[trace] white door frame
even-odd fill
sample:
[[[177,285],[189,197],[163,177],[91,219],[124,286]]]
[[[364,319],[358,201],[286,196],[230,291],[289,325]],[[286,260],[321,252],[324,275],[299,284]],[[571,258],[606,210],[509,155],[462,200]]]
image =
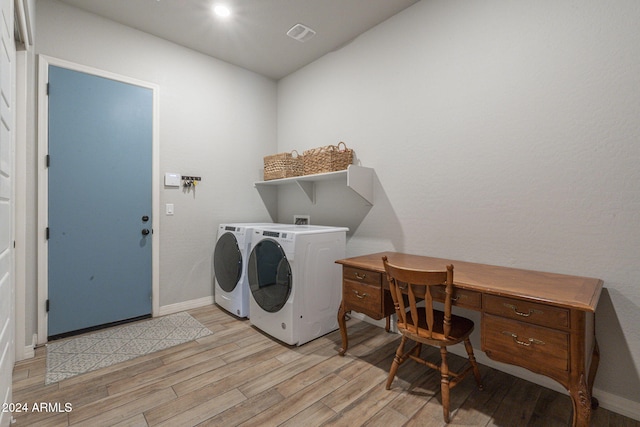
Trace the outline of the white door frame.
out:
[[[15,196],[14,233],[15,247],[14,251],[15,279],[15,317],[16,326],[15,333],[15,350],[16,362],[33,356],[33,347],[26,344],[26,253],[27,231],[26,223],[27,181],[27,117],[27,82],[28,52],[19,50],[16,54],[15,81],[16,88],[15,107],[15,121],[14,192]]]
[[[38,247],[38,300],[37,316],[38,344],[43,344],[47,342],[48,332],[48,315],[46,311],[46,302],[48,298],[48,246],[46,236],[46,228],[48,224],[48,173],[46,163],[46,156],[48,152],[48,101],[46,93],[49,64],[150,89],[153,91],[152,192],[152,228],[153,232],[152,245],[152,316],[157,316],[159,311],[159,239],[160,235],[159,224],[159,192],[160,188],[159,159],[159,86],[154,84],[90,67],[43,55],[39,55],[38,60],[38,162],[37,168],[38,174],[38,227],[37,231]]]

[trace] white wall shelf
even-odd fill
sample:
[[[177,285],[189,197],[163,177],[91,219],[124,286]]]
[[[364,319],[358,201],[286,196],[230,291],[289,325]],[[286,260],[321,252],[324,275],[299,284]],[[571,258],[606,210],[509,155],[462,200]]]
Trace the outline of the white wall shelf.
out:
[[[279,186],[286,185],[297,185],[306,195],[313,205],[315,203],[315,183],[326,181],[343,181],[346,186],[352,190],[365,201],[367,205],[373,206],[373,170],[374,169],[350,164],[346,170],[318,174],[256,182],[254,184],[270,214],[273,219],[277,220],[277,190]]]

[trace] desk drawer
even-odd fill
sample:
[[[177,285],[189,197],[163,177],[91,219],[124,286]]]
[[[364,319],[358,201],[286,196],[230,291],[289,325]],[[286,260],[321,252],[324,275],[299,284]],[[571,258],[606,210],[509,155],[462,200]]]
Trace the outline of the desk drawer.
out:
[[[378,272],[350,267],[344,266],[343,269],[343,279],[363,283],[380,287],[382,283],[382,274]]]
[[[453,304],[454,305],[462,307],[466,307],[472,309],[480,310],[482,305],[482,300],[481,293],[460,288],[455,288],[452,296]],[[446,296],[444,284],[433,288],[432,289],[432,295],[436,301],[444,302]]]
[[[383,292],[380,284],[374,285],[362,282],[357,282],[345,279],[343,282],[343,302],[348,309],[352,309],[375,319],[380,319],[384,316],[382,303],[383,297]]]
[[[489,295],[485,295],[484,306],[485,312],[494,314],[513,319],[544,326],[565,328],[569,328],[569,310],[543,304],[536,303],[510,298]]]
[[[534,372],[547,374],[560,371],[564,372],[568,371],[569,359],[569,333],[533,325],[520,321],[512,320],[484,313],[483,317],[482,340],[482,350],[491,358],[495,360],[508,363],[527,368]]]

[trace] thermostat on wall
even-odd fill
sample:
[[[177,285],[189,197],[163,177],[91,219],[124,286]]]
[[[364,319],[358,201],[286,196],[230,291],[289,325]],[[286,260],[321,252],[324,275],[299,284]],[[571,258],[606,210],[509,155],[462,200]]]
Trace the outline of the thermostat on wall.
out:
[[[167,187],[180,187],[181,174],[177,173],[165,173],[164,181],[164,185]]]

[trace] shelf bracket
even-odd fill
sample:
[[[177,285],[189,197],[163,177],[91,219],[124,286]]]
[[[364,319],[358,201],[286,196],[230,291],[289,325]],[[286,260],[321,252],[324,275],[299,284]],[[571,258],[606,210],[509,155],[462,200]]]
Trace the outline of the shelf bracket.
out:
[[[373,169],[371,168],[354,166],[355,165],[348,165],[347,183],[347,187],[351,188],[354,192],[360,196],[369,206],[373,206]]]
[[[275,222],[277,221],[278,213],[278,191],[277,187],[273,186],[269,186],[255,185],[255,187],[258,191],[267,210],[272,220]]]
[[[299,187],[307,196],[313,205],[314,203],[315,205],[315,186],[314,182],[310,181],[306,181],[296,180],[295,182]]]

